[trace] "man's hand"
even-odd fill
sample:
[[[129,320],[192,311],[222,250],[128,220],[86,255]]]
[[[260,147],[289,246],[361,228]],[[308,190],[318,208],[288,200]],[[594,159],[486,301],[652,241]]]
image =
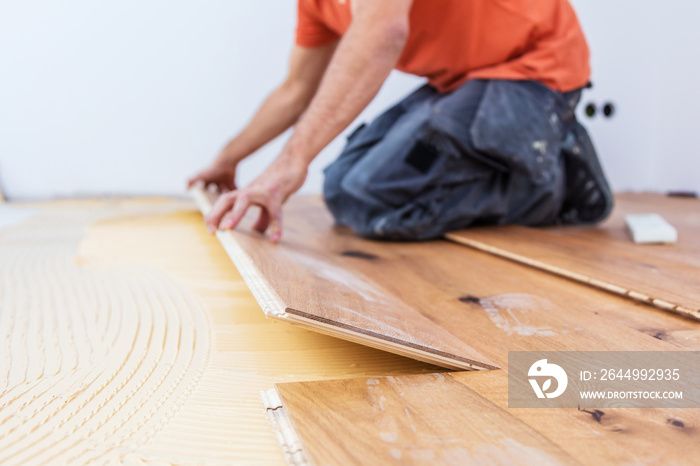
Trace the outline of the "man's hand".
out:
[[[306,176],[307,168],[316,155],[351,123],[374,97],[398,60],[409,34],[409,11],[413,0],[355,0],[352,24],[341,41],[318,49],[295,48],[297,58],[307,56],[306,63],[317,63],[310,74],[301,60],[292,58],[289,82],[276,92],[282,92],[265,103],[248,128],[229,144],[233,147],[245,147],[235,151],[245,156],[296,121],[296,126],[281,155],[268,169],[246,188],[224,194],[216,202],[206,220],[207,225],[212,234],[217,228],[226,229],[235,228],[251,205],[258,205],[262,210],[254,229],[260,232],[268,231],[272,242],[280,241],[282,230],[282,205],[290,195],[300,188]],[[284,104],[289,96],[298,96],[288,102],[300,102],[305,105]],[[266,128],[266,137],[256,136],[260,128]],[[283,110],[289,118],[281,119],[276,116]],[[267,124],[266,120],[276,121],[274,127]]]
[[[280,220],[273,224],[273,217],[270,212],[279,213],[279,207],[273,207],[272,199],[280,196],[263,196],[259,193],[268,185],[273,188],[280,186],[281,198],[284,199],[301,186],[306,175],[306,170],[284,168],[285,162],[277,162],[267,170],[263,176],[246,189],[236,192],[235,176],[237,164],[293,125],[304,111],[315,94],[328,64],[337,46],[337,42],[314,48],[294,47],[291,55],[289,73],[284,82],[267,98],[248,125],[224,147],[214,163],[208,168],[188,180],[188,186],[192,187],[196,182],[202,182],[206,185],[215,185],[222,194],[232,190],[225,199],[222,195],[221,202],[227,199],[229,208],[234,206],[238,195],[252,204],[265,205],[260,220],[256,226],[258,230],[263,231],[272,223],[271,237],[279,239],[281,228]],[[218,218],[209,220],[210,229],[219,226],[225,210],[219,211]],[[269,181],[264,179],[268,173],[272,175]]]
[[[188,188],[191,188],[196,182],[203,182],[205,186],[213,185],[216,186],[221,193],[232,191],[236,189],[235,177],[236,173],[236,164],[234,163],[215,161],[211,166],[194,176],[188,180]]]
[[[261,211],[253,229],[264,234],[269,228],[269,237],[272,242],[279,242],[282,234],[282,206],[289,196],[295,192],[302,186],[307,174],[307,168],[305,164],[296,163],[295,160],[282,155],[263,173],[249,185],[242,189],[222,194],[213,206],[205,221],[210,233],[214,233],[217,229],[228,230],[235,228],[243,217],[249,207],[254,205],[260,207]]]

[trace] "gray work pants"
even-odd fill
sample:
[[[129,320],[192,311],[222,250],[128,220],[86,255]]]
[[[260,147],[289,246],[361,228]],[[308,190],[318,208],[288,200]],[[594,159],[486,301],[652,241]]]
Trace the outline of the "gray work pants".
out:
[[[337,223],[349,226],[362,236],[387,239],[422,240],[438,237],[447,231],[464,228],[476,224],[501,224],[546,225],[556,223],[565,195],[565,170],[560,147],[575,121],[574,110],[580,98],[580,90],[563,95],[533,81],[471,80],[451,93],[441,94],[429,85],[421,87],[368,125],[363,125],[353,132],[339,158],[325,169],[324,198]]]

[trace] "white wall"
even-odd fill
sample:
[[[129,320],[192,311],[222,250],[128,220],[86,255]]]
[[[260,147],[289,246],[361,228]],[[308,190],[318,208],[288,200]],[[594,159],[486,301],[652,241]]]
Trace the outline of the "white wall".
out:
[[[0,11],[0,182],[7,196],[15,199],[98,194],[184,194],[185,179],[209,163],[229,137],[246,122],[260,101],[284,77],[295,24],[296,5],[294,0],[205,1],[163,0],[109,2],[89,0],[67,0],[60,2],[44,0],[17,1],[1,0]],[[372,116],[418,84],[418,78],[394,75],[367,113]],[[240,181],[245,184],[261,171],[278,152],[284,141],[278,140],[241,166]],[[315,161],[304,192],[320,191],[322,169],[343,146],[339,139]]]
[[[700,3],[693,0],[675,0],[671,2],[659,2],[655,0],[572,0],[591,46],[594,88],[585,93],[579,111],[579,118],[590,130],[614,189],[652,190],[657,191],[686,189],[700,191],[700,159],[697,148],[696,136],[700,103],[700,86],[696,83],[700,72],[700,33],[695,24],[700,13]],[[617,110],[615,117],[608,119],[600,116],[590,119],[584,116],[583,109],[588,102],[600,105],[608,101],[615,102]]]
[[[213,159],[223,143],[247,121],[257,104],[283,78],[295,22],[295,0],[213,0],[202,2],[163,0],[109,2],[81,0],[0,0],[0,183],[7,196],[17,199],[110,194],[184,194],[184,179]],[[693,17],[700,7],[689,0],[678,0],[671,5],[645,0],[574,0],[594,51],[593,60],[595,89],[584,97],[584,102],[613,100],[619,109],[615,119],[584,119],[593,134],[616,189],[653,189],[700,188],[696,175],[700,162],[694,155],[694,113],[700,100],[694,79],[700,71]],[[361,118],[367,120],[417,86],[421,80],[396,73]],[[258,174],[280,150],[283,140],[278,140],[241,166],[239,181],[244,184]],[[342,137],[327,148],[313,164],[304,192],[318,192],[321,184],[321,170],[342,148]]]

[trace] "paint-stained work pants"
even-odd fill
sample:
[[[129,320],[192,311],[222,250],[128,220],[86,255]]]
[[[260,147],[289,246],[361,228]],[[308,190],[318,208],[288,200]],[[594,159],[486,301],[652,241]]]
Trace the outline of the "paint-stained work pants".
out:
[[[448,231],[479,224],[498,224],[547,225],[561,222],[560,215],[566,194],[566,167],[561,153],[564,141],[576,128],[586,138],[585,130],[575,121],[574,110],[580,98],[580,90],[561,95],[535,81],[471,80],[451,93],[441,94],[426,84],[368,125],[363,125],[353,132],[339,158],[325,170],[324,198],[337,223],[348,226],[363,236],[389,239],[422,240],[437,237]],[[595,151],[589,140],[586,149]]]

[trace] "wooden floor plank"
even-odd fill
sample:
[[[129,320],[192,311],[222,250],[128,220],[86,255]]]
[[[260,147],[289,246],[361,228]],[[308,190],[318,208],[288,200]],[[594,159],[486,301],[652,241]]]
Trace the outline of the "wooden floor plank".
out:
[[[285,410],[300,441],[302,449],[310,462],[317,465],[382,464],[578,464],[569,454],[529,426],[446,373],[409,377],[387,377],[306,383],[280,384],[276,386]]]
[[[591,465],[610,464],[671,464],[688,465],[695,464],[700,453],[700,410],[696,409],[567,409],[542,409],[508,408],[508,390],[507,375],[502,371],[489,371],[482,377],[467,377],[464,372],[452,374],[456,379],[540,433],[582,463]]]
[[[418,463],[429,457],[429,464],[565,464],[573,462],[584,464],[693,464],[700,453],[700,412],[690,409],[616,409],[594,410],[560,409],[512,409],[507,407],[507,377],[504,371],[487,371],[356,379],[350,380],[276,384],[281,402],[275,410],[284,410],[294,429],[302,455],[296,456],[317,464]]]
[[[418,323],[403,324],[406,332],[419,327],[426,333],[438,328],[478,351],[484,358],[507,370],[508,350],[672,350],[695,348],[698,324],[644,305],[443,240],[427,243],[390,243],[364,240],[342,228],[333,227],[331,218],[317,198],[292,198],[285,211],[287,228],[282,244],[274,246],[245,229],[225,234],[244,250],[270,294],[274,293],[292,312],[317,313],[330,322],[343,316],[326,312],[326,306],[334,308],[336,299],[346,299],[354,308],[347,309],[379,321],[390,333],[397,318],[390,306],[374,309],[361,302],[379,298],[372,294],[351,300],[353,293],[328,282],[327,269],[343,277],[351,289],[361,277],[359,290],[380,290],[399,308],[413,310],[399,315],[406,320],[422,315]],[[474,462],[492,460],[506,463],[521,460],[562,463],[685,462],[697,454],[698,415],[684,410],[605,410],[603,415],[572,409],[544,410],[508,410],[506,374],[503,370],[413,378],[364,379],[318,385],[302,384],[278,386],[285,407],[267,405],[275,419],[290,419],[297,435],[284,434],[289,456],[300,460],[296,446],[300,440],[311,462],[318,464],[348,464],[360,462]],[[273,266],[277,257],[291,255],[287,266]],[[418,419],[411,428],[408,416]],[[358,317],[354,325],[366,325]],[[275,413],[283,408],[289,416]]]
[[[346,230],[333,226],[330,216],[317,198],[292,198],[286,209],[286,231],[282,243],[274,246],[243,228],[239,231],[218,235],[233,238],[246,253],[262,278],[257,281],[282,298],[284,315],[310,315],[308,322],[337,323],[357,329],[355,336],[361,343],[368,330],[400,340],[441,348],[446,354],[479,354],[483,360],[506,369],[508,350],[672,350],[683,345],[682,337],[659,338],[656,334],[663,331],[693,332],[696,328],[679,324],[675,316],[584,286],[445,241],[425,243],[392,243],[363,240]],[[631,325],[625,321],[624,314],[634,314],[636,319]],[[242,269],[243,276],[251,270]]]
[[[263,309],[267,316],[310,328],[328,334],[449,368],[468,369],[492,369],[496,366],[467,343],[425,316],[417,309],[357,269],[354,264],[372,259],[363,258],[356,239],[333,234],[329,216],[317,202],[308,200],[300,203],[291,202],[291,217],[302,217],[304,221],[290,221],[285,230],[285,237],[281,244],[275,245],[250,232],[249,226],[253,218],[248,217],[240,231],[218,231],[217,235]],[[195,198],[203,213],[209,210],[216,195],[195,189]]]
[[[613,241],[617,244],[624,244],[629,245],[631,240],[625,225],[625,215],[632,214],[640,214],[657,213],[662,216],[679,230],[678,242],[674,246],[664,245],[650,245],[644,249],[645,255],[658,256],[700,266],[700,200],[696,198],[686,198],[670,197],[662,194],[650,193],[618,193],[616,197],[616,206],[610,217],[604,222],[598,226],[566,227],[558,227],[546,228],[550,232],[565,236],[572,236],[598,242],[604,242]]]
[[[447,234],[447,238],[474,248],[627,297],[700,321],[700,200],[671,198],[652,194],[624,194],[618,196],[616,209],[610,219],[599,226],[563,227],[540,229],[517,226],[475,228]],[[624,216],[635,213],[660,213],[679,230],[679,242],[671,245],[634,245],[625,229]]]

